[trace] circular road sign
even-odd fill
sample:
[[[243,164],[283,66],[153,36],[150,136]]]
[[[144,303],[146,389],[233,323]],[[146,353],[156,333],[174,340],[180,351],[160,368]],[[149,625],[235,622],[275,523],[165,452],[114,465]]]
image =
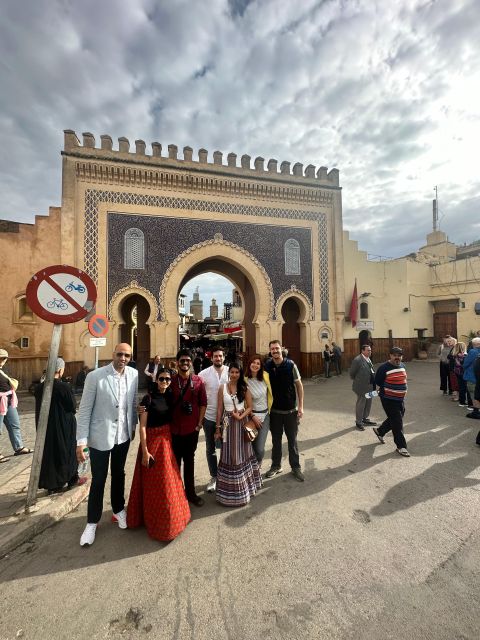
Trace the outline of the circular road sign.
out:
[[[98,338],[105,336],[109,329],[109,322],[106,316],[99,314],[94,314],[88,323],[88,328],[91,335]]]
[[[54,265],[41,270],[34,275],[29,282],[26,289],[26,295],[27,303],[35,314],[46,321],[57,324],[63,324],[75,322],[85,317],[91,310],[96,302],[97,292],[94,282],[86,273],[77,268],[66,265]]]

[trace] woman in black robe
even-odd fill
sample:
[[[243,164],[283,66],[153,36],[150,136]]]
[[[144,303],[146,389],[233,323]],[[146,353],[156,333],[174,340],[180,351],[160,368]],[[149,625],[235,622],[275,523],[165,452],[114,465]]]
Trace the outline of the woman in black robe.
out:
[[[76,401],[70,386],[61,379],[64,371],[65,363],[62,358],[57,358],[55,377],[53,384],[51,402],[39,481],[39,488],[47,489],[52,494],[70,488],[79,482],[78,471],[78,463],[76,457]],[[44,386],[44,382],[37,386],[35,391],[36,405],[36,423],[37,429]]]

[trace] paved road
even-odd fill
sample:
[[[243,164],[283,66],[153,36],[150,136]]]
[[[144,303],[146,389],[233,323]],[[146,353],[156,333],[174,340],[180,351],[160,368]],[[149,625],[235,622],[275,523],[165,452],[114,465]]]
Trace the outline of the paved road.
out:
[[[300,448],[307,481],[300,485],[287,472],[268,481],[264,490],[247,507],[237,510],[222,508],[208,495],[206,507],[195,510],[193,521],[179,538],[167,545],[150,540],[144,531],[122,531],[109,523],[109,513],[105,513],[93,548],[80,549],[78,541],[85,522],[86,504],[58,524],[0,561],[1,596],[0,639],[29,638],[130,638],[248,640],[369,639],[478,640],[480,625],[478,577],[480,573],[480,449],[473,444],[478,422],[464,419],[464,410],[442,397],[437,389],[437,364],[420,362],[409,364],[410,392],[407,403],[406,430],[412,457],[406,460],[395,454],[391,437],[382,447],[370,431],[360,432],[353,429],[354,398],[346,375],[306,386],[306,415],[301,427]],[[199,446],[197,480],[200,485],[207,482],[203,439]],[[377,400],[372,414],[383,416]],[[135,452],[130,450],[128,482]]]

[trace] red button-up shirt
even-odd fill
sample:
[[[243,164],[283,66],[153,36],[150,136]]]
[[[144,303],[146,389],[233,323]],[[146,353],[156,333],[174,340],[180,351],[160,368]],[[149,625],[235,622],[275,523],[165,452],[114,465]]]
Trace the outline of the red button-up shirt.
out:
[[[200,415],[200,407],[207,407],[207,397],[205,387],[203,382],[197,375],[193,374],[187,380],[178,375],[172,376],[171,389],[173,396],[173,412],[171,426],[171,433],[177,435],[188,435],[194,431],[199,423]],[[193,409],[191,415],[188,415],[183,411],[182,406],[186,402],[190,403]],[[188,386],[180,401],[180,396],[185,385],[189,385]]]

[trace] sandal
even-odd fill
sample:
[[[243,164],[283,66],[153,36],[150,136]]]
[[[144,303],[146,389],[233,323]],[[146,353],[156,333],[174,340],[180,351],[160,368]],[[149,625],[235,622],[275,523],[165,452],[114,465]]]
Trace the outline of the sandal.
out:
[[[4,463],[9,461],[9,458],[0,454],[0,463]]]
[[[28,448],[26,447],[22,447],[14,452],[14,456],[29,454],[33,453],[33,449]]]

